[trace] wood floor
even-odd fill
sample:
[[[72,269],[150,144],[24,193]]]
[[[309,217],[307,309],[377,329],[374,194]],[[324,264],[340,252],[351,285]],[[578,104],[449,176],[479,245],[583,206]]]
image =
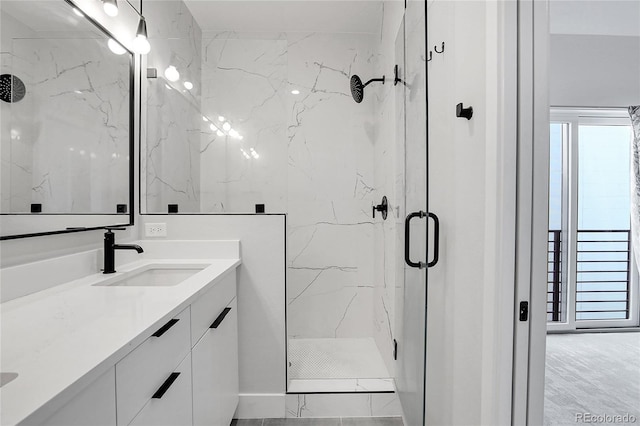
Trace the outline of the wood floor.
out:
[[[553,334],[547,335],[547,346],[545,384],[545,425],[561,426],[585,423],[616,424],[640,424],[640,332],[618,332],[614,333]],[[622,418],[609,417],[608,421],[585,421],[585,414],[604,416],[628,415],[635,416],[635,422]]]

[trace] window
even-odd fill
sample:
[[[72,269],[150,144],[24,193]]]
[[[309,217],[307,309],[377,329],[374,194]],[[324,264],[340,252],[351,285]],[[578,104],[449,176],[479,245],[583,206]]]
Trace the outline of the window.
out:
[[[630,223],[630,155],[632,132],[630,121],[625,117],[626,111],[599,111],[553,110],[550,128],[549,209],[549,248],[547,294],[547,309],[549,328],[570,329],[580,328],[634,326],[638,324],[637,281],[632,263]]]

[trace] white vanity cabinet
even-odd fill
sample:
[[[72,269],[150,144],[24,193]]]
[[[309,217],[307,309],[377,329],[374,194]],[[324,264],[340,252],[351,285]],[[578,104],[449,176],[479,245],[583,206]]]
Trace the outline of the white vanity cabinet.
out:
[[[213,425],[225,426],[230,424],[238,403],[238,350],[237,327],[237,305],[235,297],[221,312],[220,316],[215,321],[214,326],[205,333],[192,350],[193,375],[193,426],[206,426]]]
[[[193,425],[198,426],[226,426],[230,424],[238,402],[238,349],[237,326],[236,275],[234,271],[192,304],[192,339],[193,397]]]
[[[82,390],[69,402],[51,414],[52,405],[46,404],[35,414],[19,425],[70,426],[229,426],[238,404],[238,352],[236,284],[236,272],[234,268],[197,296],[173,318],[146,330],[147,338],[121,358],[105,373]]]

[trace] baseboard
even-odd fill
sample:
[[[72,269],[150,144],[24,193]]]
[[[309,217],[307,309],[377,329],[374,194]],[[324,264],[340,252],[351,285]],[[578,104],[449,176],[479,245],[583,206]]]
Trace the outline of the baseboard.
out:
[[[285,406],[285,394],[239,394],[239,403],[234,417],[238,419],[284,418],[286,413]]]

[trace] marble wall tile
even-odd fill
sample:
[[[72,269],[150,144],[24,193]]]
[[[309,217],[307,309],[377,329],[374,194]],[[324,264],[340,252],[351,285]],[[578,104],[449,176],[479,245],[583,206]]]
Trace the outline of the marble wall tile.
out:
[[[287,148],[285,135],[286,125],[285,105],[286,89],[286,40],[237,39],[234,34],[226,33],[203,41],[203,88],[202,111],[204,115],[213,119],[214,125],[220,127],[224,125],[221,116],[241,137],[225,136],[203,148],[202,163],[202,211],[233,212],[255,212],[255,204],[265,204],[266,212],[286,212]]]
[[[145,189],[145,207],[148,212],[167,212],[167,204],[178,204],[180,212],[200,212],[201,188],[200,170],[202,142],[215,135],[201,119],[202,35],[200,28],[182,0],[145,1],[145,13],[151,51],[146,57],[146,68],[156,68],[158,78],[144,78],[144,87],[146,95],[146,126],[143,125],[142,150],[146,155],[141,170],[141,184]],[[174,65],[180,76],[176,81],[169,81],[165,76],[165,69]],[[193,86],[190,90],[185,87],[184,82],[190,82]]]
[[[178,204],[180,212],[198,212],[200,208],[200,154],[201,134],[205,131],[197,110],[191,102],[175,89],[170,87],[164,78],[147,79],[147,105],[148,123],[157,121],[163,125],[148,126],[146,144],[146,190],[147,208],[155,212],[167,212],[167,204]]]
[[[289,267],[288,286],[292,295],[288,302],[288,334],[293,337],[360,337],[372,335],[373,255],[373,220],[371,216],[374,189],[373,146],[375,135],[372,112],[374,107],[372,98],[358,105],[350,96],[349,79],[352,73],[371,74],[375,71],[374,61],[375,40],[373,36],[325,34],[289,34],[288,39],[288,75],[290,87],[300,91],[299,95],[289,98],[288,107],[289,114],[287,134],[289,150],[288,181],[288,263]],[[340,323],[338,331],[333,330]]]

